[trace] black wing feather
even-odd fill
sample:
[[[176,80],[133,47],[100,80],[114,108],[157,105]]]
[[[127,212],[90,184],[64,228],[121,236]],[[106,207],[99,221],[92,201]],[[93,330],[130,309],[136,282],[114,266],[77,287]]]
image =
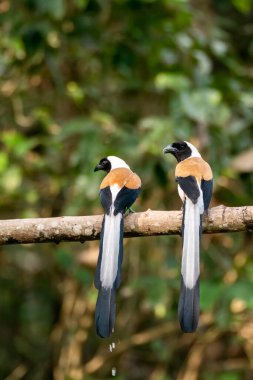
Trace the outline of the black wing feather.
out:
[[[211,200],[213,188],[213,180],[207,180],[209,181],[203,180],[201,182],[201,187],[203,194],[204,210],[206,211],[208,208]]]
[[[196,204],[200,195],[200,193],[196,178],[195,177],[190,175],[191,176],[183,177],[176,177],[176,181],[187,196],[194,204]]]
[[[141,189],[142,188],[134,189],[130,189],[124,186],[119,192],[114,202],[114,206],[115,208],[114,213],[116,216],[119,212],[124,213],[125,210],[131,207],[131,206],[135,201],[140,193]]]
[[[109,186],[105,187],[106,188],[101,189],[99,194],[101,203],[104,209],[106,214],[109,215],[110,211],[110,209],[112,202],[112,196],[111,191]]]

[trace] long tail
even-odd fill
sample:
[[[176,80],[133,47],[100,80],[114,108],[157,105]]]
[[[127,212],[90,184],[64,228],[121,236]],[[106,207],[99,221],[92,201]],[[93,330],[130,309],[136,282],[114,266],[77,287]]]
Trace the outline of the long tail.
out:
[[[98,296],[96,306],[95,318],[97,334],[102,338],[109,337],[114,327],[116,307],[115,304],[115,297],[116,289],[120,286],[121,268],[123,253],[123,216],[120,212],[115,216],[112,211],[110,215],[105,214],[103,221],[101,233],[99,254],[95,277],[94,283],[96,288],[98,289]]]
[[[193,204],[190,199],[186,198],[184,205],[183,221],[182,226],[183,248],[181,271],[181,285],[178,311],[181,330],[187,333],[194,332],[197,328],[199,316],[199,275],[200,271],[199,262],[199,255],[200,237],[202,226],[201,214],[203,213],[202,207],[199,203]]]

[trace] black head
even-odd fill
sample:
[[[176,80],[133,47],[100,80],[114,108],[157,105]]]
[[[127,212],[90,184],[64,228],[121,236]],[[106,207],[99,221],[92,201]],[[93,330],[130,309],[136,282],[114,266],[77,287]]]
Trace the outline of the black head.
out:
[[[178,141],[180,142],[175,142],[170,145],[166,146],[163,150],[163,154],[170,153],[173,155],[174,155],[178,162],[183,161],[183,160],[192,156],[192,150],[190,146],[188,146],[192,144],[190,144],[184,141]]]
[[[107,156],[106,158],[102,158],[98,164],[96,166],[94,170],[94,171],[103,170],[107,172],[108,173],[110,172],[111,168],[111,163],[108,159]]]

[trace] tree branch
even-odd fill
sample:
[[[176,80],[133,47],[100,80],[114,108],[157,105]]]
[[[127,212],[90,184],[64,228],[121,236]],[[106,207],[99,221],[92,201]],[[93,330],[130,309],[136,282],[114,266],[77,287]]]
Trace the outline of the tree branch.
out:
[[[52,218],[21,219],[5,220],[0,221],[0,244],[20,244],[50,242],[58,243],[62,241],[77,241],[82,242],[99,239],[103,215],[94,215],[92,216],[77,216],[73,217],[69,216]],[[155,211],[147,210],[146,212],[134,213],[125,217],[125,237],[134,237],[164,235],[177,235],[181,233],[182,211]],[[203,233],[221,233],[228,232],[249,231],[253,231],[253,206],[235,207],[226,207],[222,205],[209,210],[208,214],[203,217]]]

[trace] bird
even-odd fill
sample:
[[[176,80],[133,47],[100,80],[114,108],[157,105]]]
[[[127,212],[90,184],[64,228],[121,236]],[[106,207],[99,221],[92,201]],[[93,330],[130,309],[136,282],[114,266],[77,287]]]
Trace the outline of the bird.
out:
[[[213,187],[213,175],[210,165],[204,161],[196,147],[187,141],[178,141],[166,146],[163,150],[164,154],[170,153],[176,158],[177,162],[175,173],[175,178],[178,185],[178,192],[183,204],[182,235],[183,247],[181,267],[181,279],[180,294],[178,308],[178,314],[181,330],[186,333],[194,332],[197,329],[199,317],[199,285],[200,265],[199,261],[200,241],[202,230],[202,214],[207,211],[211,200]]]
[[[114,156],[110,156],[102,158],[93,171],[104,170],[107,174],[102,181],[100,187],[100,200],[104,210],[104,214],[100,238],[99,252],[94,282],[95,287],[98,289],[98,296],[96,305],[95,316],[96,329],[97,335],[103,338],[109,337],[114,330],[116,308],[115,301],[116,290],[119,288],[121,279],[121,268],[123,256],[123,242],[124,214],[131,206],[135,201],[139,195],[141,190],[141,180],[137,174],[132,171],[125,161],[118,157]]]

